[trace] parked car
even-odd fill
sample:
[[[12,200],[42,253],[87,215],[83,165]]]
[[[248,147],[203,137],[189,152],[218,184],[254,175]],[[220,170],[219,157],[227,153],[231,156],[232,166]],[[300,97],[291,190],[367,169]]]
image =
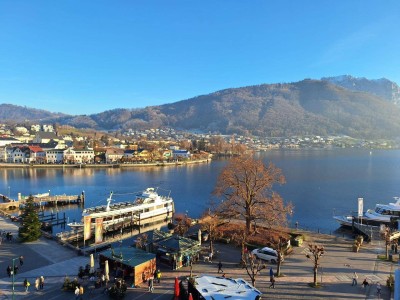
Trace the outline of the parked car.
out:
[[[10,218],[12,222],[21,222],[22,221],[22,217],[18,216],[11,216]]]
[[[278,259],[278,255],[277,251],[273,249],[268,247],[266,247],[262,248],[254,249],[251,253],[261,260],[270,261],[270,262],[275,264],[276,263]],[[283,261],[283,256],[282,259]]]

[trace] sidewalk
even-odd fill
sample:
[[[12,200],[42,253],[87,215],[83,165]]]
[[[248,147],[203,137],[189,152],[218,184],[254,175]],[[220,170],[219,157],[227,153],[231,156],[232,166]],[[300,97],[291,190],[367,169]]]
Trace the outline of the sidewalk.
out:
[[[307,233],[308,238],[301,247],[293,247],[294,251],[286,257],[281,269],[284,276],[276,278],[275,289],[269,289],[269,267],[276,271],[276,265],[271,265],[267,263],[266,267],[257,278],[256,287],[264,294],[262,299],[390,299],[390,293],[386,285],[386,278],[397,268],[397,264],[378,260],[376,255],[383,252],[382,243],[377,241],[371,244],[364,244],[359,253],[351,252],[352,241],[333,236]],[[25,258],[24,263],[16,277],[16,299],[29,298],[35,294],[28,295],[24,292],[21,284],[26,277],[33,283],[35,278],[39,276],[45,276],[45,285],[59,292],[65,276],[75,277],[79,267],[89,263],[89,257],[78,256],[74,250],[65,247],[52,240],[42,238],[35,242],[23,244],[15,243],[3,243],[0,247],[0,278],[0,299],[11,299],[12,289],[11,279],[7,277],[6,268],[12,258],[16,258],[23,254]],[[246,271],[238,266],[240,258],[240,249],[230,244],[216,244],[215,246],[219,253],[212,263],[200,261],[192,266],[193,275],[200,275],[204,274],[220,276],[217,272],[217,262],[221,260],[226,277],[241,278],[250,281]],[[187,267],[177,270],[170,270],[167,266],[161,265],[162,277],[161,283],[155,285],[155,293],[149,295],[145,284],[139,288],[129,288],[126,299],[170,299],[173,292],[173,284],[175,277],[183,278],[189,276],[191,268]],[[313,281],[313,262],[307,259],[305,255],[305,250],[312,241],[325,247],[325,253],[320,262],[318,280],[323,285],[319,288],[313,288],[308,285]],[[0,218],[0,229],[17,233],[17,228],[16,224]],[[380,298],[376,295],[376,282],[382,283],[382,294]],[[91,299],[108,299],[102,295],[100,290],[93,290],[95,296]],[[358,286],[352,286],[352,275],[355,270],[358,275]],[[364,278],[368,278],[371,285],[365,289],[360,286]],[[63,292],[57,299],[72,299],[70,294]],[[41,297],[38,293],[37,300]],[[32,284],[31,290],[35,289]]]

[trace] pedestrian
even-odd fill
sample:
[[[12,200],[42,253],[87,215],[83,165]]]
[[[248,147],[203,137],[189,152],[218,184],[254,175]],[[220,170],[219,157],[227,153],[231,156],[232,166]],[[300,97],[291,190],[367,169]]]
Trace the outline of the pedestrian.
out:
[[[273,275],[270,279],[271,284],[270,284],[269,288],[273,288],[274,290],[275,286],[275,279]]]
[[[379,282],[378,281],[376,286],[377,290],[377,295],[380,296],[381,294],[381,286]]]
[[[157,283],[160,283],[160,280],[162,275],[160,270],[159,269],[156,271],[156,275]]]
[[[223,262],[219,261],[218,266],[218,273],[221,273],[219,272],[223,273],[222,267],[222,263]]]
[[[17,275],[19,268],[18,266],[14,266],[14,271],[13,269],[14,273],[13,271],[14,275]]]
[[[270,277],[270,282],[274,276],[273,270],[271,266],[269,271]]]
[[[11,266],[8,265],[7,269],[7,273],[10,278],[11,276]]]
[[[24,288],[25,286],[25,292],[29,292],[28,291],[30,284],[30,283],[27,279],[26,277],[23,283]]]
[[[356,272],[353,273],[352,282],[352,286],[356,286],[357,284],[357,282],[358,276]]]
[[[101,277],[101,285],[104,286],[105,286],[106,282],[105,274],[103,273]]]
[[[35,288],[37,292],[39,289],[39,277],[37,277],[35,281]]]
[[[84,290],[83,285],[80,285],[79,288],[79,299],[82,300],[83,300]]]
[[[39,288],[42,289],[44,288],[44,277],[42,276],[40,276],[39,281]]]
[[[369,284],[367,280],[367,279],[366,277],[362,283],[362,287],[365,288],[368,286],[369,286]]]
[[[213,252],[210,252],[209,257],[209,262],[213,263],[212,262],[213,256]]]
[[[154,283],[153,285],[154,281],[154,278],[152,274],[148,279],[148,291],[153,292],[154,288]]]
[[[19,258],[20,265],[22,268],[22,266],[24,262],[24,257],[21,255]]]
[[[77,285],[74,292],[75,296],[75,299],[78,300],[80,296],[79,293],[79,286]]]

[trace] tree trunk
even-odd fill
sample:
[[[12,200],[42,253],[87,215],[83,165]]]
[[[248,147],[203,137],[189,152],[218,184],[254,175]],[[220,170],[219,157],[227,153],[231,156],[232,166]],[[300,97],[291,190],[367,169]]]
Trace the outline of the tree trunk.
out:
[[[210,242],[210,253],[213,253],[213,239],[211,235],[209,236]]]
[[[314,267],[314,286],[317,286],[317,267]]]
[[[245,250],[245,241],[242,241],[241,246],[241,262],[245,261],[245,253],[244,248]]]
[[[281,255],[282,254],[278,253],[277,269],[276,275],[279,277],[281,274],[280,275],[281,264],[282,260]]]
[[[246,217],[246,237],[250,234],[251,230],[251,223],[250,219]]]

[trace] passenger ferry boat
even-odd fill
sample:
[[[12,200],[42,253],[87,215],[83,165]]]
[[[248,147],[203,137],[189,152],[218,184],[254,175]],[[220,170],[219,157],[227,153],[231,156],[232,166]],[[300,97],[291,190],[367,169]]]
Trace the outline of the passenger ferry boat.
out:
[[[359,223],[366,225],[378,226],[383,225],[393,226],[396,221],[400,220],[400,197],[393,197],[397,202],[386,204],[376,204],[375,209],[369,209],[365,212],[364,212],[362,217],[347,215],[343,216],[337,215],[332,217],[342,226],[352,226],[352,222]]]
[[[91,220],[91,227],[95,227],[96,219],[101,218],[103,219],[103,226],[104,230],[112,230],[117,225],[128,223],[141,226],[141,225],[163,221],[171,220],[174,212],[174,203],[170,195],[166,196],[162,196],[158,194],[157,189],[153,188],[147,188],[136,196],[133,202],[122,202],[111,204],[113,195],[112,191],[107,199],[107,205],[93,207],[84,209],[82,215],[82,222],[73,222],[66,225],[76,229],[84,226],[83,221],[85,217],[90,216]]]

